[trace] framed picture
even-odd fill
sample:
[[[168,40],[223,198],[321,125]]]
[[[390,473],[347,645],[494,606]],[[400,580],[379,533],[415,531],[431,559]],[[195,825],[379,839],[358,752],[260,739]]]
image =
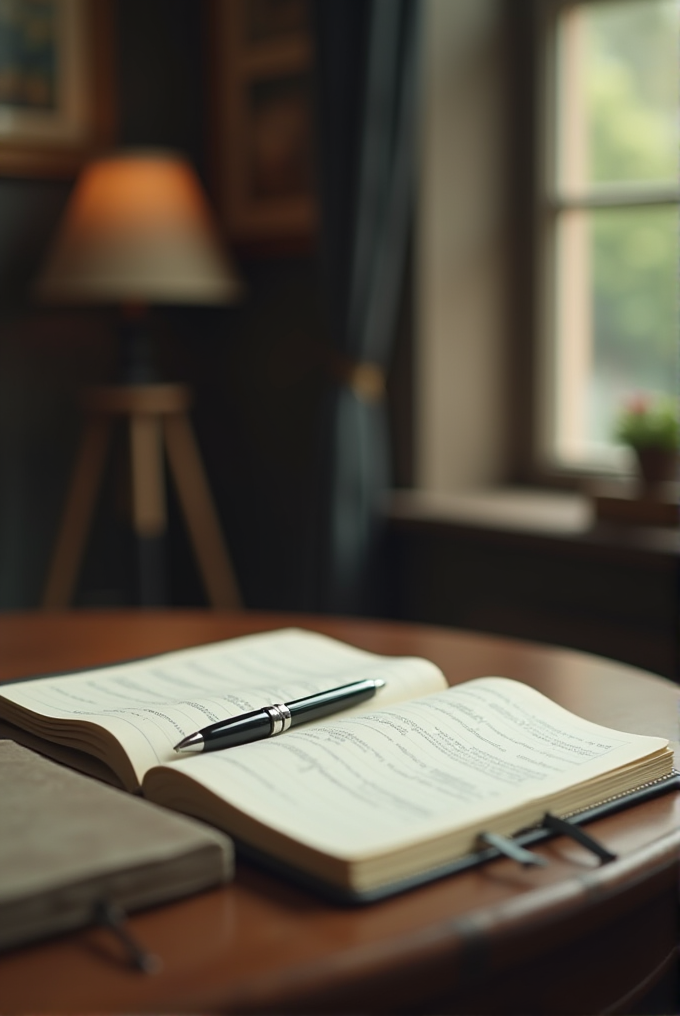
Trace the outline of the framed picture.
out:
[[[215,0],[213,7],[212,58],[215,71],[213,97],[214,192],[228,236],[234,244],[264,251],[311,245],[318,216],[314,176],[314,118],[312,72],[313,48],[308,0]]]
[[[110,0],[1,0],[0,5],[0,174],[20,176],[70,176],[94,152],[111,144],[113,139],[112,9]]]

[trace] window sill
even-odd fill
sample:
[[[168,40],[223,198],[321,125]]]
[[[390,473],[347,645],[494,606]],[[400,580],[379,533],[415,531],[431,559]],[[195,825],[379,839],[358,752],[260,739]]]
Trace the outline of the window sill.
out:
[[[680,549],[680,533],[673,527],[638,525],[597,521],[592,501],[586,494],[510,487],[460,492],[433,492],[421,490],[399,490],[391,492],[387,516],[396,527],[448,527],[492,534],[524,534],[527,538],[548,539],[638,550],[660,554],[677,554]]]

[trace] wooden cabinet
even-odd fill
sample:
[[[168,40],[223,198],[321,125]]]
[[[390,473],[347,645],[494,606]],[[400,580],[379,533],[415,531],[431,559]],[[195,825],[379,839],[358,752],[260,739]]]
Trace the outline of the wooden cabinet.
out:
[[[546,501],[523,493],[516,498],[490,495],[435,498],[405,492],[396,497],[389,517],[388,552],[390,583],[390,613],[399,618],[472,629],[580,649],[637,666],[680,681],[678,532],[669,528],[595,524],[590,521],[588,502],[578,495],[550,495]]]

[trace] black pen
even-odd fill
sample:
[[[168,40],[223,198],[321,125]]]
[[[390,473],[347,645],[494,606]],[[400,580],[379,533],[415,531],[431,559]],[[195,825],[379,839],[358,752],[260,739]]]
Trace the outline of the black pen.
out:
[[[178,752],[190,753],[218,750],[233,747],[277,735],[296,725],[312,721],[348,708],[373,696],[386,683],[380,679],[366,679],[286,703],[275,704],[215,723],[184,738],[173,749]]]

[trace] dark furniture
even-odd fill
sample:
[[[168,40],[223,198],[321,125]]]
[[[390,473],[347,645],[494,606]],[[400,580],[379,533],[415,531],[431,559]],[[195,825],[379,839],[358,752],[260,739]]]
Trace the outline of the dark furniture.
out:
[[[114,940],[102,929],[89,929],[0,955],[1,1008],[5,1013],[146,1012],[342,1012],[570,1013],[651,1011],[651,994],[657,992],[659,1011],[671,1012],[677,937],[677,891],[680,862],[680,827],[677,794],[668,794],[590,825],[590,830],[620,857],[605,867],[574,843],[559,838],[538,848],[551,862],[546,868],[526,870],[507,860],[498,861],[375,905],[357,909],[335,907],[246,863],[240,863],[234,884],[133,916],[129,924],[137,937],[163,961],[162,970],[149,976],[136,973],[126,965]],[[630,667],[578,653],[433,627],[365,621],[236,612],[121,612],[7,614],[0,618],[0,675],[3,679],[98,664],[289,624],[317,629],[377,652],[426,655],[440,665],[452,684],[484,674],[505,674],[537,687],[557,701],[591,719],[634,731],[676,737],[680,689],[666,680]]]
[[[394,497],[390,519],[391,615],[397,618],[496,633],[601,654],[680,682],[680,536],[677,527],[619,524],[596,521],[592,502],[583,495],[560,492],[544,493],[516,490],[470,495],[439,495],[404,490]]]

